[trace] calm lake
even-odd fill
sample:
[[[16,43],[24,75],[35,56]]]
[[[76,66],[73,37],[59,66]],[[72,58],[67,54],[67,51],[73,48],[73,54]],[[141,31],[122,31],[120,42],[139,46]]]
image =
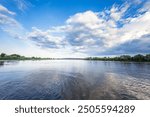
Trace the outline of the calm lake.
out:
[[[70,99],[85,99],[89,100],[90,99],[94,100],[109,99],[150,99],[150,63],[123,62],[113,62],[97,61],[75,60],[44,60],[42,61],[6,61],[4,62],[0,61],[0,99],[23,99],[30,100],[43,99],[47,100]]]

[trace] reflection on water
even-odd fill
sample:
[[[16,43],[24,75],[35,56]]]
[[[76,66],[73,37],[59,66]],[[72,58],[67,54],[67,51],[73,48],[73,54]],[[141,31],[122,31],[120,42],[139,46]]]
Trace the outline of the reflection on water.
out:
[[[14,61],[16,60],[8,61],[10,60],[6,61],[1,61],[0,59],[0,67],[6,65],[14,65],[18,63],[20,62],[18,61]]]
[[[109,62],[95,61],[73,60],[52,60],[50,61],[19,61],[21,62],[16,61],[10,62],[11,61],[3,62],[1,60],[0,65],[3,65],[3,67],[0,67],[0,99],[48,99],[46,100],[53,99],[150,99],[150,63],[143,63],[121,62]]]
[[[91,94],[93,96],[89,98],[93,99],[99,99],[100,96],[102,100],[103,99],[150,99],[150,80],[142,79],[138,79],[131,77],[118,74],[111,73],[107,73],[109,74],[106,74],[106,81],[100,86],[95,87],[95,90],[94,88]]]
[[[0,66],[3,66],[4,65],[4,61],[0,61]]]

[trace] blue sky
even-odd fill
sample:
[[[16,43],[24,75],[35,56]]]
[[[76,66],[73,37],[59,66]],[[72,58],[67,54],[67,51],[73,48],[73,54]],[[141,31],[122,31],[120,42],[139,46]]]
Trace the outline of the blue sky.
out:
[[[99,56],[114,56],[124,54],[129,54],[133,55],[138,53],[145,54],[150,52],[150,0],[84,0],[10,0],[1,0],[0,3],[0,52],[4,52],[10,54],[15,53],[27,56],[54,57],[76,57]]]

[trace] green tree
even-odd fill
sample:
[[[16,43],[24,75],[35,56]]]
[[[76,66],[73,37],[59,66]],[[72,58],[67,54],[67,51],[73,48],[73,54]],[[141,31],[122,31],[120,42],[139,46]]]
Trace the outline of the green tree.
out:
[[[127,55],[122,55],[121,57],[120,55],[120,60],[126,61],[130,61],[131,60],[131,56]]]
[[[9,56],[11,57],[18,58],[22,57],[21,56],[17,54],[13,54],[11,55]]]
[[[139,54],[137,56],[136,54],[133,58],[133,61],[140,61],[138,62],[143,61],[145,60],[145,57],[143,55]]]
[[[0,55],[2,58],[6,56],[6,54],[5,53],[1,53],[1,55]]]
[[[147,54],[145,57],[146,62],[147,61],[150,61],[150,54]]]

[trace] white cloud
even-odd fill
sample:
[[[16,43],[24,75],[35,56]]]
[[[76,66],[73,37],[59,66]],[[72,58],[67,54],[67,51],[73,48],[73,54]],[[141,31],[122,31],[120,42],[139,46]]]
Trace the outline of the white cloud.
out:
[[[81,24],[82,26],[82,24],[86,27],[92,29],[98,28],[99,26],[100,23],[101,25],[102,20],[99,19],[98,14],[99,13],[95,13],[91,11],[87,11],[83,13],[78,13],[73,16],[70,17],[66,22],[66,23],[70,25]]]
[[[134,0],[132,1],[134,4],[138,4],[143,3],[141,2],[145,0]]]
[[[110,16],[113,20],[117,21],[121,20],[121,19],[125,14],[125,13],[129,7],[129,5],[127,4],[125,5],[124,5],[120,7],[119,6],[117,7],[114,5],[110,10]]]
[[[32,41],[37,45],[43,48],[60,48],[64,45],[66,44],[63,42],[63,37],[58,36],[54,36],[52,35],[50,30],[45,31],[41,31],[41,30],[34,27],[33,26],[32,30],[33,31],[27,34],[27,39],[31,40]]]
[[[7,13],[8,14],[15,15],[15,13],[11,11],[10,11],[5,7],[1,5],[0,6],[0,12]]]
[[[146,1],[148,2],[145,2],[143,7],[140,9],[139,8],[139,12],[145,12],[149,10],[150,8],[150,1]]]
[[[19,10],[23,11],[27,9],[29,5],[30,7],[31,3],[27,0],[13,0],[16,4]]]
[[[25,35],[23,31],[24,29],[21,24],[14,19],[10,14],[13,15],[14,13],[6,8],[0,5],[0,28],[4,31],[8,32],[10,34],[14,37],[20,38],[24,37],[27,40],[31,40],[33,44],[39,47],[52,53],[54,52],[58,54],[62,53],[62,50],[64,55],[70,55],[72,54],[85,56],[86,53],[88,55],[104,53],[114,48],[120,47],[120,45],[125,45],[131,41],[134,46],[133,42],[136,41],[141,47],[141,43],[145,42],[146,38],[142,38],[146,35],[150,35],[150,9],[148,9],[149,4],[147,1],[142,7],[138,8],[136,14],[128,15],[131,12],[127,12],[132,9],[132,4],[126,4],[119,6],[114,4],[111,9],[106,9],[100,12],[86,11],[87,12],[78,13],[68,18],[63,26],[59,26],[53,27],[47,30],[42,30],[35,27],[29,32]],[[150,47],[150,45],[147,45],[146,48]],[[114,50],[116,55],[117,49]]]
[[[18,22],[14,19],[6,15],[0,13],[0,24],[4,26],[5,27],[9,26],[12,27],[16,26],[19,27],[19,26]]]
[[[33,30],[29,35],[28,38],[29,39],[39,44],[35,44],[41,46],[48,48],[61,48],[69,50],[69,49],[75,53],[85,53],[89,54],[96,53],[102,53],[106,52],[112,48],[114,48],[125,43],[137,40],[143,41],[144,40],[143,36],[145,35],[149,35],[150,33],[150,11],[147,9],[144,13],[128,17],[125,17],[128,12],[128,10],[131,6],[127,3],[121,6],[113,5],[111,9],[107,9],[101,12],[99,12],[87,11],[82,13],[78,13],[72,16],[68,19],[67,18],[66,23],[64,26],[60,26],[54,27],[53,28],[46,31],[42,31],[38,29]],[[143,9],[145,6],[144,4]]]
[[[4,7],[5,6],[0,5],[0,29],[5,32],[7,32],[7,33],[15,38],[20,38],[21,36],[22,34],[23,36],[24,29],[20,23],[16,20],[14,19],[12,15],[17,14],[13,12]]]

